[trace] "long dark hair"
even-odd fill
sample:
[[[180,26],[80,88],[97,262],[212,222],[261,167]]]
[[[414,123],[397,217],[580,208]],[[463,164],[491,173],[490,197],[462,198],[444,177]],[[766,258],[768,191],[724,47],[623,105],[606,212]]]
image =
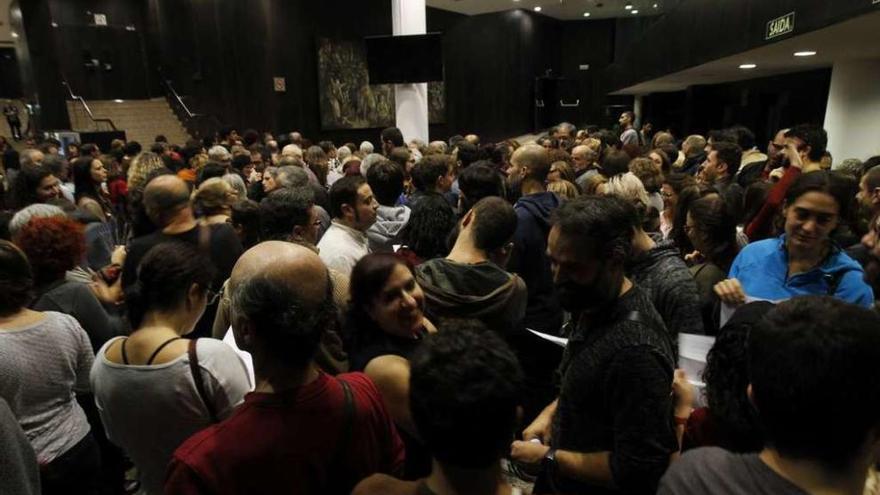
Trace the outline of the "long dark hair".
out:
[[[669,185],[678,197],[675,211],[673,217],[673,226],[669,236],[674,242],[683,256],[693,251],[693,247],[685,231],[687,206],[689,202],[700,197],[700,192],[695,180],[693,177],[687,174],[673,173],[665,177],[664,183]]]
[[[150,249],[137,268],[137,282],[127,290],[125,296],[128,309],[128,317],[134,330],[140,326],[146,314],[152,310],[172,310],[178,308],[185,298],[192,284],[196,284],[205,291],[209,288],[214,277],[215,268],[208,257],[204,256],[192,245],[178,241],[166,241]]]
[[[99,160],[89,155],[74,159],[71,165],[72,172],[75,191],[75,200],[80,201],[78,200],[84,197],[90,198],[101,203],[103,196],[100,191],[100,187],[96,185],[91,175],[91,171],[92,161]]]
[[[702,254],[707,260],[719,267],[723,271],[727,272],[738,252],[738,246],[736,240],[736,222],[730,212],[725,200],[719,194],[711,194],[691,201],[687,206],[687,211],[693,219],[699,234],[703,235],[708,248]]]
[[[19,210],[32,204],[39,203],[40,199],[37,195],[36,191],[43,179],[54,174],[46,167],[42,165],[24,167],[20,170],[11,188],[12,196],[13,209]]]
[[[372,253],[361,258],[352,270],[349,287],[350,297],[349,309],[346,318],[345,333],[346,347],[350,351],[363,348],[383,338],[384,332],[369,314],[369,309],[397,266],[401,265],[406,267],[412,274],[415,270],[406,259],[387,253]]]
[[[26,255],[11,242],[4,240],[0,240],[0,292],[3,296],[0,300],[0,316],[8,316],[14,314],[30,303],[34,296],[34,279],[32,269]]]

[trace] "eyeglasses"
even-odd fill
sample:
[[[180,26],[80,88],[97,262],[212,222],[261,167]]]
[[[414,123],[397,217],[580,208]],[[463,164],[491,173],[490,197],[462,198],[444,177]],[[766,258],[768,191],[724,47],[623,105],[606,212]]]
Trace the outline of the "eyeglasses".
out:
[[[210,306],[216,304],[222,295],[224,291],[215,291],[211,289],[207,289],[206,293],[207,305]]]

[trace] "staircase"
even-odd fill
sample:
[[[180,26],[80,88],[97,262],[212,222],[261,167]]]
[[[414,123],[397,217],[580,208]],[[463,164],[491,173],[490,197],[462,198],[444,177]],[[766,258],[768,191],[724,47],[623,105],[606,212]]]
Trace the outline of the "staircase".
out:
[[[154,98],[145,100],[89,100],[88,104],[95,118],[110,118],[118,130],[125,131],[127,140],[140,142],[146,150],[158,134],[163,134],[170,144],[184,145],[191,137],[173,112],[165,98]],[[110,130],[105,124],[93,122],[78,101],[68,100],[67,105],[72,130],[81,132]]]

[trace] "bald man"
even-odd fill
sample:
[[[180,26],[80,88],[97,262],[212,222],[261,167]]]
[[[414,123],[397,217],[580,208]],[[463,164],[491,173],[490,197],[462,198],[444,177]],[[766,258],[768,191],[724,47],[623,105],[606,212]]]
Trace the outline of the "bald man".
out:
[[[526,313],[524,320],[525,327],[554,335],[559,333],[562,322],[562,309],[556,296],[549,261],[546,252],[551,215],[560,204],[560,200],[555,194],[546,191],[544,184],[550,169],[550,157],[546,149],[536,143],[519,147],[510,157],[510,166],[507,170],[509,190],[522,192],[514,207],[517,218],[513,252],[507,270],[518,274],[526,283],[528,294]],[[515,337],[511,342],[521,359],[526,376],[528,393],[524,394],[526,421],[531,419],[545,406],[540,404],[541,400],[552,401],[554,392],[551,385],[554,371],[562,355],[558,348],[542,347],[544,342],[521,333],[519,340]]]
[[[122,284],[124,292],[129,293],[137,280],[137,269],[140,262],[150,249],[159,244],[170,241],[179,241],[188,243],[196,247],[210,258],[216,269],[215,277],[211,287],[211,291],[218,292],[230,274],[243,249],[239,239],[233,227],[229,223],[206,225],[200,225],[196,219],[191,205],[189,188],[183,180],[174,175],[161,175],[151,180],[145,187],[143,199],[144,207],[150,219],[158,228],[155,232],[133,239],[129,246],[122,272]],[[192,337],[210,337],[217,305],[216,298],[211,298],[204,314],[197,324]]]
[[[269,241],[255,246],[244,254],[234,268],[229,285],[233,317],[233,330],[237,345],[252,354],[257,385],[232,417],[193,436],[178,448],[173,457],[165,489],[167,494],[312,493],[348,493],[359,480],[373,473],[401,474],[403,466],[403,446],[376,386],[363,373],[349,373],[333,377],[320,371],[313,360],[323,331],[332,318],[333,306],[327,270],[317,255],[308,248],[287,242]]]

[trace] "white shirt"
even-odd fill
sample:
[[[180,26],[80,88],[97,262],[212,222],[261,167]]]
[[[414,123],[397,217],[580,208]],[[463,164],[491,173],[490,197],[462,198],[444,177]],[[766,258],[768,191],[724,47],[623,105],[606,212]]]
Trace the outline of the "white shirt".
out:
[[[335,270],[346,277],[350,277],[354,265],[364,256],[371,252],[368,239],[364,232],[346,226],[334,219],[330,227],[324,234],[317,246],[319,250],[319,256],[328,268]]]
[[[108,437],[125,450],[139,470],[142,492],[148,494],[162,494],[167,466],[175,449],[188,438],[211,424],[207,407],[197,390],[186,352],[172,361],[151,365],[128,365],[111,362],[105,357],[106,349],[118,339],[111,339],[98,352],[90,376],[94,398]],[[227,418],[252,387],[246,367],[234,350],[224,343],[214,339],[204,338],[198,340],[196,350],[206,394],[210,399],[220,420]]]

